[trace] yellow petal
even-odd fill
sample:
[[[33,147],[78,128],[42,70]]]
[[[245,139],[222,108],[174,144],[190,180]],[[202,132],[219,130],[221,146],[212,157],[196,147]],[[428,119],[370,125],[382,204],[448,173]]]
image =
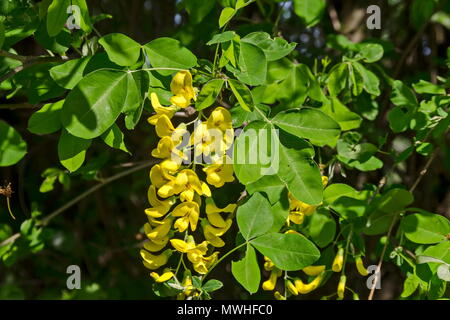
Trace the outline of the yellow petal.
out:
[[[344,249],[342,248],[340,248],[334,259],[332,266],[332,271],[336,272],[340,272],[342,270],[343,264]]]
[[[346,283],[346,276],[344,275],[343,274],[340,278],[339,284],[338,285],[337,294],[339,299],[343,299],[344,298]]]
[[[319,266],[309,266],[302,269],[303,272],[309,276],[316,276],[323,272],[325,269],[325,265],[321,265]]]
[[[368,274],[368,272],[364,265],[361,257],[359,255],[356,259],[356,266],[359,273],[363,276],[367,276]]]
[[[171,136],[175,129],[169,118],[165,115],[161,115],[157,120],[156,123],[155,128],[157,135],[161,138],[165,136]]]
[[[164,265],[168,262],[168,254],[165,252],[159,255],[153,255],[147,251],[142,249],[141,249],[140,253],[143,260],[144,266],[148,268],[149,269],[154,270],[159,268]]]

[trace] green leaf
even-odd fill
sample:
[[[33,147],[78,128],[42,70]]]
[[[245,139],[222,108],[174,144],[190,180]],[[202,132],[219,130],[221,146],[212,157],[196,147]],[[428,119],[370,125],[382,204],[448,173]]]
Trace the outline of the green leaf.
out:
[[[412,273],[408,273],[408,275],[404,283],[403,288],[401,295],[402,298],[406,298],[410,296],[415,292],[418,287],[420,283],[420,279],[414,274]]]
[[[143,46],[151,64],[155,68],[167,68],[188,69],[194,67],[197,63],[197,59],[191,51],[181,45],[179,41],[171,38],[161,37],[150,42]],[[174,70],[157,70],[162,75],[169,75],[174,73]]]
[[[437,94],[441,95],[446,94],[446,92],[445,88],[432,83],[424,80],[421,80],[417,83],[413,84],[413,87],[416,92],[420,94]]]
[[[313,243],[300,234],[290,234],[270,233],[253,239],[250,243],[265,256],[266,256],[280,269],[288,271],[296,271],[313,264],[320,257],[320,253]]]
[[[233,17],[236,11],[234,8],[229,7],[225,7],[221,12],[219,19],[219,27],[221,28],[230,21]]]
[[[116,124],[113,125],[113,126],[104,133],[103,133],[101,137],[106,144],[112,148],[118,149],[123,151],[129,154],[131,154],[128,150],[124,142],[124,136],[122,132]]]
[[[413,214],[407,216],[402,220],[401,227],[408,239],[413,242],[423,244],[431,244],[447,240],[446,236],[450,234],[450,221],[441,215],[425,212]]]
[[[324,196],[323,194],[324,200],[323,199],[324,205],[330,205],[340,198],[345,196],[346,197],[355,198],[359,192],[347,184],[336,183],[338,184],[332,184],[327,187],[324,191]]]
[[[414,199],[412,194],[408,191],[403,189],[391,189],[381,197],[375,199],[372,204],[372,212],[369,216],[363,232],[368,235],[377,235],[387,232],[396,214],[402,211],[406,207],[412,203]]]
[[[59,159],[62,165],[71,172],[75,171],[81,167],[85,159],[86,151],[91,144],[91,140],[82,139],[72,135],[63,129],[58,144],[58,153]]]
[[[79,21],[81,29],[87,33],[90,33],[92,30],[92,24],[90,18],[89,11],[87,5],[86,0],[72,0],[72,5],[75,5],[79,7],[80,11],[80,21]]]
[[[280,101],[288,108],[297,108],[303,104],[307,96],[308,92],[308,88],[309,82],[308,78],[305,74],[304,69],[304,65],[294,65],[283,81],[279,84],[277,96]]]
[[[247,86],[236,80],[232,79],[227,79],[228,83],[234,95],[243,109],[249,112],[251,112],[254,108],[254,104],[252,94],[250,90],[249,90]]]
[[[260,120],[264,120],[264,119],[263,115],[267,117],[270,111],[270,107],[269,107],[265,105],[259,105],[257,106],[258,110],[256,110],[256,108],[251,112],[249,112],[239,106],[236,106],[231,109],[230,112],[232,116],[232,121],[234,129],[235,128],[241,127],[242,125],[247,124],[253,121]]]
[[[241,43],[244,42],[250,43],[258,47],[263,50],[265,54],[268,61],[273,61],[278,60],[286,56],[295,49],[297,43],[288,43],[285,39],[278,37],[272,39],[268,33],[258,31],[260,32],[254,32],[247,35],[241,39]]]
[[[186,10],[190,16],[190,20],[195,24],[199,24],[212,10],[215,6],[215,2],[213,1],[195,0],[185,0],[184,2]]]
[[[130,130],[134,129],[138,122],[141,116],[143,108],[143,101],[148,95],[147,91],[149,87],[149,76],[147,71],[137,71],[127,75],[127,92],[122,112],[125,114],[125,120],[126,128]]]
[[[270,203],[273,204],[279,201],[282,193],[286,187],[277,175],[266,175],[254,182],[246,185],[246,190],[251,194],[258,192],[264,192],[268,197]]]
[[[246,185],[260,179],[263,175],[275,174],[271,172],[272,164],[278,165],[277,160],[272,157],[277,157],[276,150],[272,156],[271,147],[271,142],[278,143],[278,138],[276,137],[276,133],[271,130],[271,126],[267,123],[260,121],[254,121],[247,125],[244,130],[235,141],[234,146],[233,160],[234,171],[236,176],[240,182]],[[267,147],[263,148],[260,144],[266,143]]]
[[[375,62],[379,60],[383,57],[384,51],[383,47],[379,44],[371,43],[367,43],[369,44],[361,44],[359,48],[359,52],[363,58],[365,63],[371,63]]]
[[[235,37],[236,33],[233,31],[228,31],[214,35],[212,39],[206,43],[209,46],[215,44],[222,43],[230,41]]]
[[[82,58],[71,60],[64,63],[56,66],[50,69],[50,74],[53,79],[59,85],[67,89],[73,89],[77,84],[83,77],[83,72],[89,62],[91,58],[90,56]]]
[[[138,60],[140,56],[141,49],[141,45],[132,39],[127,36],[123,34],[117,33],[113,33],[106,35],[99,39],[99,44],[103,46],[110,60],[115,63],[121,66],[131,66],[135,64]]]
[[[403,108],[398,106],[396,106],[388,112],[388,119],[389,125],[392,130],[394,133],[398,133],[406,131],[409,127],[409,124],[411,120],[410,114],[409,112],[405,112]]]
[[[343,63],[340,64],[333,68],[329,75],[327,82],[327,86],[331,96],[336,96],[346,87],[349,76],[349,74],[347,64]]]
[[[213,79],[205,84],[199,94],[197,98],[196,104],[195,107],[198,111],[202,110],[210,106],[215,103],[216,99],[220,93],[222,89],[224,83],[224,79]]]
[[[450,241],[444,241],[434,245],[430,246],[423,251],[418,257],[418,264],[425,258],[430,259],[436,259],[436,262],[432,261],[427,261],[428,265],[433,273],[437,271],[438,267],[443,263],[450,265]]]
[[[63,126],[73,135],[85,139],[91,139],[99,136],[112,126],[122,111],[127,94],[127,77],[128,73],[123,71],[103,70],[99,70],[90,74],[81,80],[75,88],[70,92],[65,101],[61,115]]]
[[[314,154],[314,150],[310,144],[303,140],[280,132],[280,140],[279,153],[280,155],[278,176],[295,198],[308,204],[313,205],[319,205],[323,199],[323,189],[321,175],[318,166],[313,160]]]
[[[273,223],[273,216],[271,210],[271,206],[268,200],[259,193],[254,193],[244,204],[238,207],[236,217],[240,232],[247,241],[253,238],[264,234],[269,231]]]
[[[410,20],[415,28],[418,30],[430,19],[433,14],[435,9],[436,1],[432,0],[414,0],[411,5],[410,12]]]
[[[316,245],[321,248],[325,247],[333,241],[336,233],[336,223],[334,219],[330,214],[328,210],[324,208],[318,208],[314,214],[310,217],[307,228],[309,235]]]
[[[247,6],[255,1],[256,0],[237,0],[236,2],[235,9],[238,10]]]
[[[308,27],[311,27],[317,24],[321,19],[324,13],[326,5],[326,0],[294,0],[294,10],[297,16],[301,18]]]
[[[253,247],[248,243],[245,257],[237,262],[233,261],[231,267],[232,273],[236,280],[251,294],[256,293],[258,290],[261,279],[261,275],[257,260],[256,253]]]
[[[53,37],[59,34],[63,28],[68,18],[67,9],[71,4],[70,0],[53,0],[53,1],[48,8],[47,15],[47,29],[49,36]]]
[[[409,109],[418,107],[418,102],[414,92],[401,81],[399,80],[395,80],[393,84],[393,88],[391,96],[391,100],[393,104],[397,106],[402,107],[404,106],[409,108]]]
[[[340,132],[340,128],[339,124],[323,112],[319,110],[311,108],[303,108],[301,109],[288,110],[279,113],[273,118],[272,123],[287,132],[301,138],[310,139],[317,141],[326,142],[329,140],[333,140],[339,136]]]
[[[362,121],[362,119],[358,114],[351,111],[335,97],[331,97],[331,99],[325,103],[323,105],[320,109],[322,111],[338,123],[342,131],[345,131],[354,129],[359,128]]]
[[[372,95],[379,96],[381,92],[380,91],[379,87],[380,83],[378,77],[372,72],[366,68],[361,64],[357,62],[353,62],[352,67],[358,72],[362,79],[363,83],[363,87],[366,92]]]
[[[373,156],[378,150],[376,146],[370,143],[366,143],[356,144],[351,142],[345,139],[345,134],[342,139],[338,140],[337,145],[337,150],[339,155],[344,157],[348,159],[352,159],[359,160],[364,162]]]
[[[20,161],[24,157],[27,152],[27,145],[18,132],[12,127],[2,120],[0,120],[0,167],[4,167],[13,165]]]
[[[209,293],[217,290],[223,287],[223,283],[221,281],[214,279],[207,281],[202,287],[203,290]]]
[[[64,99],[54,103],[50,103],[45,105],[39,110],[32,115],[29,119],[28,124],[28,131],[34,134],[41,135],[49,134],[58,131],[61,127],[60,113],[64,103]]]
[[[234,70],[233,72],[238,79],[246,84],[254,86],[261,85],[266,82],[267,70],[267,62],[266,57],[263,51],[258,47],[250,43],[241,41],[240,46],[239,63],[238,61],[239,70]]]

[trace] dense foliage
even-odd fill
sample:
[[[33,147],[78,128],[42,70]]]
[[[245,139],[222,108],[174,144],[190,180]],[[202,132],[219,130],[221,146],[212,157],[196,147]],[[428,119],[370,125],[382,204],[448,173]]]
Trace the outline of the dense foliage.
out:
[[[215,298],[338,299],[380,298],[401,299],[449,299],[450,263],[450,151],[448,144],[450,91],[448,38],[450,25],[450,1],[435,0],[383,1],[380,29],[369,30],[366,21],[370,16],[365,1],[293,0],[228,0],[136,1],[126,9],[123,1],[102,1],[103,5],[83,0],[11,0],[0,3],[0,165],[1,169],[0,208],[0,298],[82,299],[89,298],[158,298],[203,299]],[[81,266],[81,290],[66,288],[67,267],[73,265]]]

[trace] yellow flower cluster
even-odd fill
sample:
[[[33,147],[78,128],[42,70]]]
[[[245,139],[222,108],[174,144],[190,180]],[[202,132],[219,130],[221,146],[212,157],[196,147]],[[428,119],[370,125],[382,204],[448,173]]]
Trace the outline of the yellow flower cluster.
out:
[[[171,120],[178,108],[187,108],[196,97],[191,75],[188,71],[180,71],[173,78],[170,86],[173,97],[169,100],[173,105],[167,107],[160,104],[158,97],[155,93],[151,93],[150,99],[155,112],[147,121],[154,126],[156,133],[160,139],[157,146],[151,153],[153,157],[163,159],[160,163],[153,166],[150,171],[151,184],[148,190],[148,199],[150,206],[145,212],[149,220],[143,227],[148,240],[140,251],[144,266],[151,270],[156,270],[167,264],[173,250],[169,249],[164,250],[169,242],[176,251],[186,256],[197,273],[204,274],[216,263],[219,253],[211,249],[225,246],[224,241],[220,238],[231,226],[236,204],[230,204],[223,208],[218,208],[212,199],[209,185],[219,188],[228,182],[234,181],[232,164],[226,153],[233,141],[233,132],[230,113],[225,108],[219,107],[213,110],[207,121],[196,126],[186,150],[193,149],[195,154],[211,156],[212,163],[204,166],[203,170],[206,176],[206,182],[201,180],[195,170],[195,165],[183,165],[183,160],[187,158],[183,151],[178,149],[185,134],[189,134],[186,125],[182,124],[175,128]],[[164,282],[177,276],[171,269],[165,268],[161,275],[155,272],[150,273],[156,282]],[[189,276],[185,277],[182,284],[185,289],[177,298],[184,298],[193,295],[192,282]],[[199,221],[202,228],[205,241],[197,244],[189,231],[194,232],[198,229]],[[205,217],[201,217],[202,196],[207,198],[204,206],[206,213]],[[184,233],[180,239],[175,238],[177,232]],[[221,135],[211,134],[211,130],[216,130]]]

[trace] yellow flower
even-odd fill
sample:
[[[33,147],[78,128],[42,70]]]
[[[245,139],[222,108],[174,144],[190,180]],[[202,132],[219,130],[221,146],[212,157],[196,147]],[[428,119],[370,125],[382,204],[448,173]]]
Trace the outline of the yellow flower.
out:
[[[165,282],[169,280],[173,277],[174,277],[174,273],[170,271],[171,270],[167,268],[165,269],[164,270],[162,276],[155,272],[151,272],[150,275],[157,283],[160,283]]]
[[[194,288],[192,284],[192,279],[190,275],[185,275],[181,284],[183,288],[183,292],[178,294],[177,296],[177,300],[183,300],[187,297],[191,296],[193,292]]]
[[[167,116],[169,120],[170,119],[171,119],[176,111],[177,108],[173,106],[167,107],[162,106],[159,101],[158,97],[156,93],[152,92],[150,95],[151,103],[153,108],[156,113],[156,114],[150,117],[149,117],[147,121],[152,125],[156,125],[157,122],[159,118],[163,115]]]
[[[309,205],[305,203],[294,198],[292,194],[288,192],[288,196],[290,201],[290,211],[299,212],[303,213],[304,215],[309,216],[314,213],[317,207],[318,206],[315,206]]]
[[[299,211],[290,211],[289,214],[289,220],[296,224],[302,224],[304,221],[304,217],[305,217],[304,213],[303,213]]]
[[[365,276],[369,275],[368,274],[368,272],[363,263],[361,256],[358,256],[355,260],[357,269],[360,274],[360,275]]]
[[[223,155],[226,150],[226,146],[224,141],[223,134],[219,129],[213,128],[208,128],[207,123],[201,122],[196,124],[194,131],[190,139],[190,145],[194,145],[194,156],[198,157],[202,155],[208,156],[212,154],[216,154]]]
[[[282,271],[277,268],[275,268],[271,271],[269,279],[264,282],[263,281],[262,288],[263,290],[268,291],[272,291],[276,288],[275,287],[278,277],[280,277],[282,273]]]
[[[315,279],[308,284],[304,284],[301,279],[296,279],[294,282],[297,289],[300,294],[306,294],[316,289],[320,284],[325,274],[325,272],[323,272],[317,276],[316,277]]]
[[[228,129],[232,129],[232,118],[230,112],[226,109],[222,107],[217,107],[210,115],[207,121],[207,124],[209,128],[217,128],[224,132]]]
[[[337,290],[337,294],[339,299],[342,300],[344,297],[346,285],[346,276],[344,275],[343,274],[340,278],[340,279]]]
[[[223,228],[216,228],[212,226],[209,224],[205,224],[203,228],[204,232],[205,238],[209,243],[215,247],[222,247],[225,245],[224,241],[220,238],[219,237],[226,233],[228,231],[232,224],[232,219],[226,219],[228,220],[224,221],[225,225]]]
[[[206,212],[209,223],[215,227],[222,228],[224,228],[228,225],[222,217],[220,213],[233,213],[236,207],[236,204],[230,204],[226,206],[226,207],[222,209],[217,207],[214,203],[212,199],[207,199],[206,206]]]
[[[150,171],[150,179],[152,184],[157,188],[159,188],[166,184],[170,181],[176,178],[172,175],[180,168],[180,163],[170,160],[165,160],[159,164],[153,166]]]
[[[169,211],[171,207],[174,203],[174,201],[170,199],[162,201],[158,199],[157,195],[156,194],[156,189],[154,185],[151,185],[148,190],[148,198],[149,202],[152,207],[145,210],[145,213],[150,217],[155,218],[159,218],[165,215]]]
[[[328,183],[328,177],[326,176],[322,176],[322,182],[324,189]]]
[[[206,274],[211,267],[212,266],[216,263],[218,256],[219,252],[214,252],[214,253],[207,257],[203,256],[198,260],[194,263],[191,259],[189,254],[188,253],[188,258],[193,264],[194,270],[199,273],[202,274]]]
[[[174,96],[170,99],[171,103],[181,108],[185,108],[189,106],[193,98],[194,102],[196,99],[195,92],[192,83],[192,76],[190,72],[184,70],[178,72],[173,78],[170,85],[171,90]]]
[[[155,223],[159,224],[154,228],[151,227],[150,223],[146,223],[144,226],[144,231],[149,240],[163,239],[169,232],[171,228],[172,224],[172,218],[167,218],[162,221],[151,220]]]
[[[217,260],[219,252],[215,252],[209,256],[204,256],[207,252],[207,248],[208,242],[204,241],[197,246],[192,236],[188,236],[187,242],[179,239],[174,239],[170,240],[173,247],[179,252],[186,253],[189,261],[193,264],[194,270],[201,274],[205,274],[208,270]]]
[[[303,272],[309,276],[316,276],[323,272],[325,269],[325,265],[320,265],[318,266],[309,266],[302,269]]]
[[[281,294],[280,292],[276,291],[274,294],[275,299],[278,300],[286,300],[286,297],[282,295]]]
[[[164,236],[166,237],[158,238],[151,240],[149,239],[148,241],[144,243],[143,247],[148,251],[153,252],[157,252],[161,250],[165,247],[169,240],[169,236]]]
[[[200,181],[197,175],[193,170],[189,169],[185,169],[178,173],[175,179],[170,181],[161,187],[158,191],[158,195],[163,198],[169,197],[175,194],[180,194],[181,201],[192,201],[195,193],[209,197],[211,196],[211,192],[209,188],[205,183]]]
[[[289,292],[294,295],[298,295],[298,291],[296,287],[290,280],[286,280],[286,286]]]
[[[161,138],[165,136],[170,136],[174,133],[175,129],[172,123],[169,118],[165,115],[161,115],[157,120],[155,125],[155,129],[158,136],[159,137]]]
[[[339,248],[338,252],[335,257],[332,266],[332,271],[336,272],[340,272],[342,270],[343,264],[344,254],[344,250],[343,248]]]
[[[264,269],[267,271],[272,271],[275,267],[275,265],[273,263],[268,257],[264,256],[265,263],[264,264]]]
[[[231,160],[227,155],[224,161],[220,161],[223,163],[216,164],[212,164],[202,169],[207,175],[206,181],[210,184],[218,188],[222,187],[225,183],[229,182],[233,182],[235,179],[233,175],[233,165],[231,164]]]
[[[165,251],[159,255],[154,255],[143,249],[140,249],[140,254],[143,260],[143,263],[145,267],[151,270],[155,270],[161,267],[167,263],[170,255],[170,250]]]
[[[172,153],[172,150],[175,148],[174,143],[171,138],[172,137],[166,136],[159,141],[156,149],[152,150],[151,155],[156,158],[162,158],[162,159],[171,157]]]
[[[179,232],[183,232],[187,229],[190,223],[191,231],[195,231],[197,226],[198,221],[200,212],[198,203],[189,201],[188,202],[184,202],[176,206],[172,212],[172,216],[176,217],[180,217],[175,222],[174,227],[178,229]]]

